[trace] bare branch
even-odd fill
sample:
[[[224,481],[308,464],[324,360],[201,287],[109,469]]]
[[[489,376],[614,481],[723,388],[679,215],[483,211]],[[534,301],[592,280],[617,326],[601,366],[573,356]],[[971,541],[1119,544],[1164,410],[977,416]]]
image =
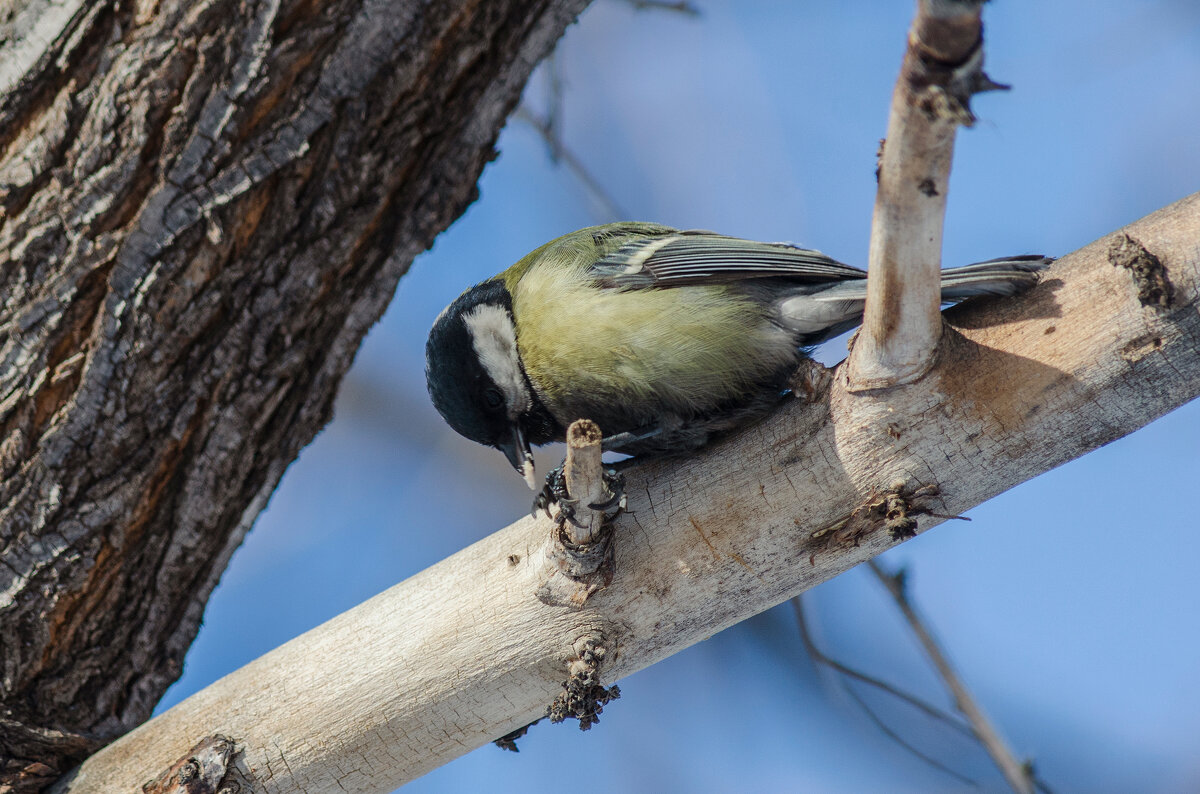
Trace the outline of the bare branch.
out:
[[[602,207],[605,214],[612,220],[627,219],[632,217],[607,190],[574,152],[557,138],[556,131],[549,117],[543,118],[537,115],[525,105],[520,105],[514,113],[514,118],[524,122],[534,128],[548,145],[553,160],[562,162],[580,181],[588,192]]]
[[[893,95],[886,139],[878,159],[878,186],[870,240],[868,293],[863,326],[850,357],[849,372],[851,390],[870,390],[911,382],[929,371],[942,331],[939,282],[943,222],[956,128],[973,122],[968,100],[973,93],[996,86],[982,72],[983,49],[980,0],[920,0],[909,35],[908,46]]]
[[[1003,775],[1011,788],[1018,794],[1033,794],[1036,784],[1029,764],[1018,760],[957,673],[943,650],[908,599],[903,570],[893,574],[887,574],[875,560],[868,563],[871,570],[893,598],[927,656],[952,696],[956,706],[969,722],[976,737]]]
[[[978,787],[978,782],[958,772],[917,748],[901,736],[889,726],[874,712],[863,698],[849,686],[844,684],[844,689],[849,695],[883,734],[929,766],[973,787]]]
[[[696,17],[700,16],[700,10],[691,3],[684,0],[625,0],[637,10],[657,10],[681,13]]]
[[[975,738],[971,728],[953,715],[934,705],[879,678],[869,675],[847,665],[827,655],[817,646],[812,638],[803,609],[801,597],[797,595],[791,602],[802,642],[808,654],[818,663],[826,666],[847,677],[861,682],[907,703],[933,719],[943,723],[966,736]]]

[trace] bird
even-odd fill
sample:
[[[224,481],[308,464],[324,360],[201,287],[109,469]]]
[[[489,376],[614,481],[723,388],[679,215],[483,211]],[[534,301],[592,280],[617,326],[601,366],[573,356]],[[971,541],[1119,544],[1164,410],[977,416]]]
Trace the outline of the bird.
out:
[[[542,245],[499,274],[465,291],[436,317],[426,345],[426,380],[432,403],[451,428],[470,440],[499,449],[532,489],[537,490],[531,446],[562,440],[571,421],[587,417],[601,427],[604,449],[635,456],[674,454],[697,449],[716,437],[764,416],[786,394],[789,377],[817,344],[860,324],[866,297],[866,272],[814,250],[641,222],[620,222],[580,229]],[[1039,255],[1020,255],[941,271],[941,297],[945,304],[980,295],[1009,296],[1033,286],[1050,259]]]

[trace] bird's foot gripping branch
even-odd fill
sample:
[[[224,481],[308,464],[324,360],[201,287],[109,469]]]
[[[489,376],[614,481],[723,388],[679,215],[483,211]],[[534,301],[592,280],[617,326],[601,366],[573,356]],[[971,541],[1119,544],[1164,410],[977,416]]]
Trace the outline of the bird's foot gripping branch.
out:
[[[572,422],[567,431],[567,455],[563,465],[548,476],[546,488],[535,504],[535,514],[539,507],[550,517],[550,506],[556,506],[557,514],[552,517],[554,525],[545,549],[545,562],[537,595],[545,604],[581,607],[592,594],[610,584],[614,574],[612,545],[613,521],[625,507],[622,478],[614,472],[605,470],[602,463],[602,431],[594,422],[585,419]]]

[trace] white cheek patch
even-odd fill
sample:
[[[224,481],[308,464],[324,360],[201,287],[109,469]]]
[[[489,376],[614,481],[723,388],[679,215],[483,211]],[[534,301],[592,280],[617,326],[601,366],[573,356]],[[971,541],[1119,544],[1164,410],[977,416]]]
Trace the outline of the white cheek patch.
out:
[[[471,337],[474,350],[486,372],[504,394],[509,418],[514,419],[529,409],[532,403],[521,368],[516,342],[515,330],[510,314],[503,307],[481,304],[465,314],[463,318]]]

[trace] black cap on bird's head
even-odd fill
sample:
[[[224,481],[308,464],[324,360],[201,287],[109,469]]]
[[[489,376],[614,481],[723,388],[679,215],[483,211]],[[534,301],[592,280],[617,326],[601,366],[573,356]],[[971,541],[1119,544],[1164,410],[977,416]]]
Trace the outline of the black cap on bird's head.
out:
[[[511,310],[511,298],[502,281],[492,280],[475,286],[456,299],[435,321],[426,346],[426,374],[428,391],[436,409],[456,432],[473,441],[500,449],[532,488],[536,487],[530,442],[543,443],[545,438],[530,439],[526,426],[533,415],[545,412],[531,389],[520,362]]]

